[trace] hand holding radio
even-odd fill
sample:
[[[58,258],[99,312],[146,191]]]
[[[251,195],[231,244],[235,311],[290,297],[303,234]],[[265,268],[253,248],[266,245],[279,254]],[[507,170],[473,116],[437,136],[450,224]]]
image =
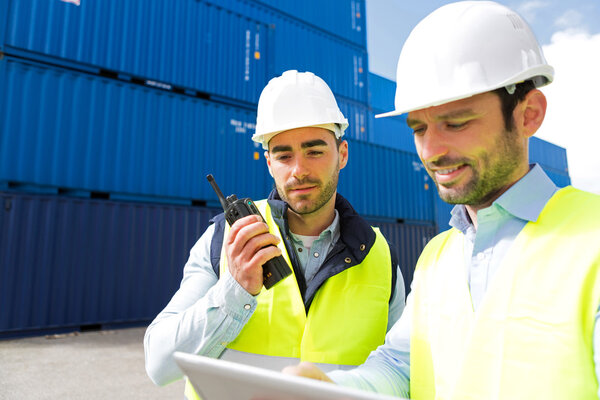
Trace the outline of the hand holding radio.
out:
[[[252,295],[258,294],[262,288],[264,279],[262,265],[271,259],[281,255],[281,251],[277,246],[279,240],[276,236],[269,233],[268,227],[259,216],[251,215],[242,218],[236,221],[231,227],[224,244],[225,251],[227,255],[229,270],[234,279]]]
[[[231,227],[228,238],[225,244],[231,273],[250,294],[257,294],[261,288],[257,281],[257,273],[262,269],[262,284],[268,289],[292,273],[291,269],[276,246],[279,241],[277,237],[269,233],[269,228],[252,200],[248,198],[239,199],[233,194],[225,198],[212,176],[208,174],[207,179],[215,191],[224,210],[226,219]]]

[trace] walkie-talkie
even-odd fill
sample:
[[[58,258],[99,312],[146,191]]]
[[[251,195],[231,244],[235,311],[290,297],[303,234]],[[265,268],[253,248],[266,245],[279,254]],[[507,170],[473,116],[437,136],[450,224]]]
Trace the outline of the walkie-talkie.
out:
[[[238,199],[235,193],[225,198],[223,194],[210,173],[207,179],[215,191],[224,210],[225,217],[230,226],[239,219],[249,215],[259,215],[265,221],[253,201],[249,198]],[[269,289],[284,278],[291,274],[292,270],[281,255],[267,261],[263,266],[263,283],[266,289]]]

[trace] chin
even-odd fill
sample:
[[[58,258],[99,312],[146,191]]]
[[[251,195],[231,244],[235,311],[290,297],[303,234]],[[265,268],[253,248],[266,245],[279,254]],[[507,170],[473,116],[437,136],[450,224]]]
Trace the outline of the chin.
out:
[[[451,204],[463,204],[463,200],[465,199],[465,194],[459,191],[445,188],[444,189],[443,185],[441,190],[438,186],[438,193],[441,199],[445,202]]]

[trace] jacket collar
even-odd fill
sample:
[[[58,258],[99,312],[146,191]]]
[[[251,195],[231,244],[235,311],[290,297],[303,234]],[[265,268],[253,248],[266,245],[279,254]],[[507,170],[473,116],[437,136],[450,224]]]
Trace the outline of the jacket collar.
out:
[[[370,249],[375,241],[375,233],[368,223],[361,217],[357,213],[347,199],[340,194],[336,193],[335,208],[339,212],[340,232],[340,240],[350,251],[353,265],[360,263],[365,258],[367,251],[359,249]],[[284,221],[285,233],[289,232],[289,227],[287,221],[287,216],[288,204],[283,201],[275,188],[268,196],[268,201],[275,219],[280,219]]]

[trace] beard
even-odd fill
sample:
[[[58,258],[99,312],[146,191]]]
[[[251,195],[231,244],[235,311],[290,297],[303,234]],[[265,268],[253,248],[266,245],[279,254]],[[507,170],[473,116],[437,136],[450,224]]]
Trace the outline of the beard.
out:
[[[434,174],[429,173],[435,183],[441,199],[450,204],[461,204],[475,206],[486,204],[495,199],[504,188],[513,183],[514,173],[520,166],[523,159],[524,149],[518,142],[518,134],[513,131],[504,131],[493,146],[494,152],[485,151],[477,155],[478,161],[466,158],[460,158],[442,157],[435,161],[428,164],[439,168],[450,165],[466,165],[472,170],[472,176],[469,181],[461,186],[455,187],[453,183],[441,184],[436,181]]]
[[[300,215],[304,215],[313,213],[321,209],[324,205],[328,203],[332,196],[336,193],[339,175],[339,168],[336,168],[328,180],[324,183],[318,179],[307,177],[301,180],[294,178],[287,182],[283,187],[276,182],[276,187],[280,196],[288,205],[291,210]],[[288,191],[295,187],[306,184],[315,185],[320,191],[312,201],[311,199],[312,193],[292,197],[288,196]]]

